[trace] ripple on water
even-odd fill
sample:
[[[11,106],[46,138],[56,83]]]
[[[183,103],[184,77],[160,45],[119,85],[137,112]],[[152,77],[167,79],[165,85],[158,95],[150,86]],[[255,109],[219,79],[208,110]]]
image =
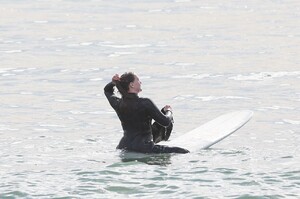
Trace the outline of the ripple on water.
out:
[[[300,121],[296,120],[287,119],[283,119],[283,122],[290,124],[296,125],[300,125]]]
[[[7,54],[23,53],[22,52],[24,51],[22,50],[7,50],[5,51],[0,51]]]
[[[178,79],[198,79],[198,80],[206,78],[215,77],[217,77],[210,74],[189,74],[187,75],[177,75],[171,76],[171,78]],[[182,66],[188,66],[188,64],[184,65]]]
[[[300,170],[297,170],[293,171],[289,171],[282,173],[279,174],[279,176],[283,178],[283,179],[288,181],[292,181],[292,183],[289,183],[293,186],[300,187]]]
[[[185,101],[186,100],[200,100],[206,102],[212,101],[225,100],[251,100],[252,98],[240,96],[205,96],[189,95],[179,95],[174,97],[175,100]]]
[[[3,198],[19,198],[17,197],[24,198],[31,197],[30,195],[24,192],[18,191],[10,191],[8,192],[0,193],[0,197]]]
[[[121,49],[136,48],[144,48],[149,47],[152,45],[150,44],[129,44],[127,45],[123,44],[125,45],[111,44],[100,44],[101,46],[106,47]]]
[[[263,80],[275,78],[279,78],[287,76],[296,76],[300,75],[300,71],[287,72],[283,71],[281,72],[265,72],[255,73],[251,73],[247,75],[242,75],[240,74],[236,76],[230,77],[228,78],[230,79],[240,81],[246,81],[250,80],[255,81],[261,81]]]
[[[0,86],[3,90],[1,98],[0,145],[0,198],[219,198],[274,198],[299,198],[300,183],[299,158],[299,120],[298,111],[300,70],[296,71],[299,46],[295,44],[299,31],[295,18],[299,12],[296,8],[297,0],[284,1],[247,1],[247,7],[243,1],[228,1],[217,4],[213,1],[207,1],[200,5],[197,1],[187,0],[142,1],[128,1],[120,6],[120,1],[60,1],[60,6],[55,6],[50,0],[32,4],[6,0],[1,10],[5,15],[0,41],[2,61],[0,72]],[[217,145],[225,147],[183,156],[139,158],[121,158],[114,150],[121,135],[119,124],[103,93],[103,86],[113,74],[128,69],[144,71],[142,78],[149,82],[158,101],[165,100],[167,96],[155,93],[157,87],[175,97],[173,101],[177,111],[177,125],[181,125],[183,131],[205,119],[213,117],[217,111],[222,112],[235,107],[259,107],[257,117],[244,129],[244,136],[232,137],[242,141],[235,144],[249,146],[248,150],[237,151],[223,149],[234,145]],[[254,33],[253,27],[258,24],[267,33]],[[202,26],[195,26],[192,19],[197,19]],[[240,17],[233,28],[231,21]],[[245,28],[246,17],[250,25]],[[160,19],[153,23],[149,18]],[[269,64],[260,60],[270,60]],[[266,68],[272,72],[262,72]]]

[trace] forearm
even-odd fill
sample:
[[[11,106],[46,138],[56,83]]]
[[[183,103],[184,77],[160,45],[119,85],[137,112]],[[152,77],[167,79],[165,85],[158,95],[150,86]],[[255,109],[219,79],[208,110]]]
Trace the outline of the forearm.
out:
[[[115,84],[112,82],[108,83],[104,88],[104,92],[107,99],[112,107],[116,110],[118,106],[119,100],[119,98],[115,95],[114,90]]]
[[[173,115],[172,108],[169,106],[165,106],[165,107],[161,109],[161,111],[165,116],[171,120],[172,123],[173,121]]]
[[[147,104],[149,112],[152,118],[161,125],[166,127],[169,126],[172,121],[172,114],[171,110],[164,110],[160,111],[152,101],[148,99],[147,102],[148,102]]]
[[[167,110],[166,112],[165,110],[165,116],[169,118],[171,121],[173,117],[173,114],[171,110]]]
[[[115,83],[113,82],[111,82],[107,84],[104,88],[105,95],[107,93],[113,94],[114,93],[114,89]]]

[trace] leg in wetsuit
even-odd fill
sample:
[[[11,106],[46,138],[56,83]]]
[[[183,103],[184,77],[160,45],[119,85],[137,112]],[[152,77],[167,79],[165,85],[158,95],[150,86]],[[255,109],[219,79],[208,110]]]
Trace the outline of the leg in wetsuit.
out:
[[[152,152],[155,153],[183,153],[181,154],[189,153],[189,151],[183,148],[177,147],[171,147],[163,145],[154,145],[153,149],[152,147]]]
[[[156,122],[155,121],[152,125],[152,131],[153,139],[154,143],[157,143],[161,141],[167,141],[169,139],[171,132],[173,128],[173,123],[170,124],[167,128],[162,126]]]
[[[167,141],[169,139],[171,132],[173,128],[173,125],[174,121],[172,117],[172,122],[170,124],[167,128],[165,127],[160,125],[159,123],[155,122],[152,125],[152,131],[153,139],[154,143],[157,143],[161,141]],[[165,114],[164,110],[162,108],[161,112],[164,114]]]
[[[161,125],[156,122],[155,121],[152,125],[152,131],[153,139],[154,143],[157,143],[161,141],[166,141],[169,139],[171,132],[173,128],[173,118],[172,121],[168,127],[161,126]],[[189,151],[185,149],[178,147],[172,147],[161,145],[154,145],[152,149],[152,152],[155,153],[189,153]],[[163,110],[162,108],[162,112],[165,114]]]

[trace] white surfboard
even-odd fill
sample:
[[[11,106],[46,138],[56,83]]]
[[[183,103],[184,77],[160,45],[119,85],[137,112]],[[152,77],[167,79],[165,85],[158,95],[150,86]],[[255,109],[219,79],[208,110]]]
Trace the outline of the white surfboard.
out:
[[[249,121],[253,115],[253,111],[244,110],[242,111],[237,111],[222,115],[213,120],[210,121],[193,130],[166,142],[160,142],[157,144],[164,145],[181,147],[187,149],[191,152],[195,152],[202,149],[206,149],[224,139],[239,129]],[[148,154],[133,152],[126,152],[122,151],[119,156],[125,161],[138,160],[142,160],[146,162],[153,162],[153,159],[147,159],[152,158],[160,157],[164,158],[170,156],[167,154]],[[159,163],[161,160],[159,158]]]
[[[253,117],[253,112],[248,110],[241,111],[237,111],[222,115],[213,120],[210,121],[193,130],[167,142],[162,142],[158,144],[164,144],[170,146],[175,146],[184,148],[190,151],[190,152],[194,152],[202,149],[206,149],[222,140],[230,135],[239,129],[249,121]]]

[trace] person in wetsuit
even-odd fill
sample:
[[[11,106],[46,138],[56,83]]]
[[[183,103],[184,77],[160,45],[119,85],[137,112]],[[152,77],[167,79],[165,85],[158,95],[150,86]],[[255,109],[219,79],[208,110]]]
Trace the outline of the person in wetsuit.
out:
[[[116,149],[146,153],[188,153],[188,150],[178,147],[171,147],[162,145],[155,144],[162,140],[168,140],[173,127],[173,119],[171,106],[167,105],[160,111],[154,103],[149,98],[139,98],[138,93],[142,91],[141,87],[141,83],[137,75],[131,72],[127,72],[120,77],[117,74],[113,76],[112,81],[105,86],[104,93],[113,109],[115,110],[121,122],[124,133]],[[117,97],[113,91],[116,86],[122,96],[122,98]],[[156,121],[152,124],[152,120]]]

